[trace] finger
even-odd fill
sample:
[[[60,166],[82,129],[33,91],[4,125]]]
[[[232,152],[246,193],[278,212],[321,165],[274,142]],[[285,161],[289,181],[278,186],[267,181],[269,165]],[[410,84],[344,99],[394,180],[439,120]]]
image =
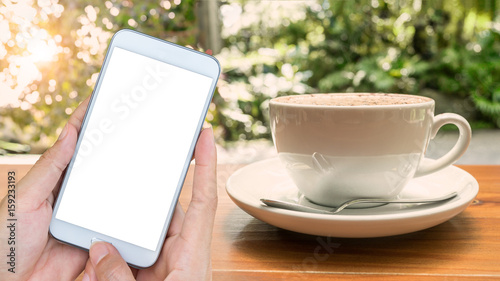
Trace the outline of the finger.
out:
[[[162,249],[159,257],[155,264],[151,267],[143,270],[136,276],[138,280],[164,280],[168,273],[168,267],[164,266],[168,263],[169,255],[172,259],[172,255],[169,250],[168,244],[166,241]],[[185,213],[178,201],[169,228],[167,232],[167,238],[178,235],[181,232],[184,222]],[[173,257],[176,258],[182,258],[180,257]]]
[[[185,273],[192,277],[196,276],[196,281],[210,275],[211,269],[210,249],[211,245],[213,225],[217,206],[217,193],[216,170],[217,159],[214,138],[212,129],[209,128],[202,131],[195,149],[195,165],[192,198],[184,219],[183,227],[179,235],[184,241],[188,241],[189,245],[186,251],[192,251],[196,254],[190,258],[188,267],[190,271]]]
[[[195,150],[195,166],[193,184],[193,190],[192,199],[188,211],[193,207],[199,207],[208,208],[209,214],[207,215],[215,215],[215,211],[217,206],[217,191],[216,172],[217,158],[214,137],[212,128],[207,128],[202,131]]]
[[[98,281],[97,277],[91,262],[90,260],[91,259],[87,260],[86,266],[84,271],[84,275],[82,279],[82,281]]]
[[[92,244],[89,253],[89,258],[93,267],[98,280],[102,281],[135,280],[132,272],[115,247],[108,243],[104,242],[97,242]]]
[[[181,235],[190,241],[198,241],[203,246],[210,247],[211,236],[217,203],[216,165],[217,161],[216,150],[212,128],[202,130],[195,151],[195,165],[192,198],[184,219],[183,229]]]
[[[88,97],[75,111],[64,128],[55,144],[45,152],[31,169],[29,173],[19,182],[19,196],[25,198],[20,201],[20,208],[36,208],[47,199],[56,186],[61,176],[72,157],[75,149],[78,132],[80,129],[82,120],[89,101]]]
[[[169,228],[167,233],[167,237],[173,236],[179,234],[182,229],[183,224],[185,215],[185,213],[183,209],[179,202],[178,202],[175,209]]]
[[[202,133],[203,131],[203,130],[211,128],[211,125],[207,122],[205,121],[203,124],[202,129]],[[192,162],[195,158],[195,154],[193,153],[191,160]],[[201,133],[200,134],[201,136]]]
[[[73,113],[68,121],[78,130],[76,131],[80,131],[81,126],[87,109],[91,96],[89,96],[81,103]]]
[[[178,202],[171,225],[168,232],[168,237],[180,235],[184,239],[172,240],[178,243],[174,246],[167,241],[155,266],[140,273],[148,280],[152,280],[151,276],[162,279],[166,277],[168,268],[160,265],[168,264],[168,259],[172,258],[169,254],[170,247],[184,247],[180,246],[183,240],[189,243],[182,251],[192,253],[189,257],[190,269],[186,274],[191,274],[205,276],[210,270],[210,246],[213,223],[217,201],[216,178],[216,152],[212,129],[204,129],[201,133],[196,146],[195,153],[196,164],[195,165],[195,174],[192,200],[186,214]],[[197,279],[185,279],[188,280],[199,280]]]
[[[50,237],[46,243],[45,247],[38,260],[39,265],[43,263],[43,268],[40,267],[38,273],[49,272],[55,276],[59,276],[59,280],[74,280],[82,271],[88,258],[88,254],[83,250],[63,244]],[[40,227],[34,233],[33,228],[22,229],[27,233],[23,241],[22,245],[25,249],[24,251],[20,249],[22,253],[28,253],[22,256],[26,257],[26,261],[29,257],[33,257],[35,249],[39,243],[40,237],[47,236],[50,218],[50,215],[46,221],[46,218],[32,216],[27,219],[30,220],[32,225],[39,225]],[[59,266],[62,264],[66,265],[63,267]]]

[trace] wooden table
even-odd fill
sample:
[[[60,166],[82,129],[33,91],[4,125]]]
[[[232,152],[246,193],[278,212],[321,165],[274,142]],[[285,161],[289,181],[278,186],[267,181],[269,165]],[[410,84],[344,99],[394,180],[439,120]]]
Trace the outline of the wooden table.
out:
[[[243,165],[218,165],[218,178],[219,202],[215,224],[212,247],[213,276],[214,280],[339,280],[488,280],[500,280],[500,166],[458,166],[473,175],[479,182],[479,193],[476,199],[464,212],[447,222],[429,229],[409,234],[382,238],[360,239],[332,238],[307,235],[283,230],[255,219],[237,207],[228,196],[225,190],[225,184],[228,177]],[[190,169],[180,200],[185,207],[189,204],[192,184],[192,173]],[[7,165],[0,165],[0,195],[5,185]],[[15,166],[21,176],[30,166]]]

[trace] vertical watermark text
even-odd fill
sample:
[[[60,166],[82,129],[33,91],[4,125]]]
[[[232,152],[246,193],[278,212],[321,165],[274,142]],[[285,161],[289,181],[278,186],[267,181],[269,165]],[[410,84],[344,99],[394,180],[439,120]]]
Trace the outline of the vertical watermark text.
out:
[[[12,273],[15,273],[16,267],[16,227],[17,219],[15,215],[16,209],[16,171],[8,171],[7,174],[8,189],[7,198],[7,213],[8,211],[7,225],[6,226],[9,234],[7,239],[8,249],[8,254],[6,255],[8,267],[7,270]]]

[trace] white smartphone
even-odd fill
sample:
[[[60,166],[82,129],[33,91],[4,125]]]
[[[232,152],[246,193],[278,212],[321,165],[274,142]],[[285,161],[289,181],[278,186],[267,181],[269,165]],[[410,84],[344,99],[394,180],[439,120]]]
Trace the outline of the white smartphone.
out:
[[[201,129],[220,73],[219,62],[211,56],[130,30],[121,30],[113,36],[86,112],[78,138],[76,149],[63,179],[59,195],[55,204],[49,231],[56,240],[84,249],[89,249],[93,240],[100,240],[112,243],[131,266],[143,268],[153,265],[159,256],[191,159]]]

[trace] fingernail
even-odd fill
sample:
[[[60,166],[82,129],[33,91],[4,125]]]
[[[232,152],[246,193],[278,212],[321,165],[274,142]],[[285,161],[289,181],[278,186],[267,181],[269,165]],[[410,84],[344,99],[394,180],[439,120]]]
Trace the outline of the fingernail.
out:
[[[88,274],[86,273],[85,272],[82,278],[82,281],[90,281],[90,278]]]
[[[97,265],[105,256],[109,254],[109,252],[105,243],[101,242],[94,242],[91,246],[90,252],[89,255],[91,260],[94,265]]]
[[[213,135],[213,128],[209,123],[208,125],[203,127],[203,131],[206,130],[211,131]]]
[[[68,130],[68,124],[66,124],[63,129],[59,136],[58,140],[62,140],[67,134]]]

